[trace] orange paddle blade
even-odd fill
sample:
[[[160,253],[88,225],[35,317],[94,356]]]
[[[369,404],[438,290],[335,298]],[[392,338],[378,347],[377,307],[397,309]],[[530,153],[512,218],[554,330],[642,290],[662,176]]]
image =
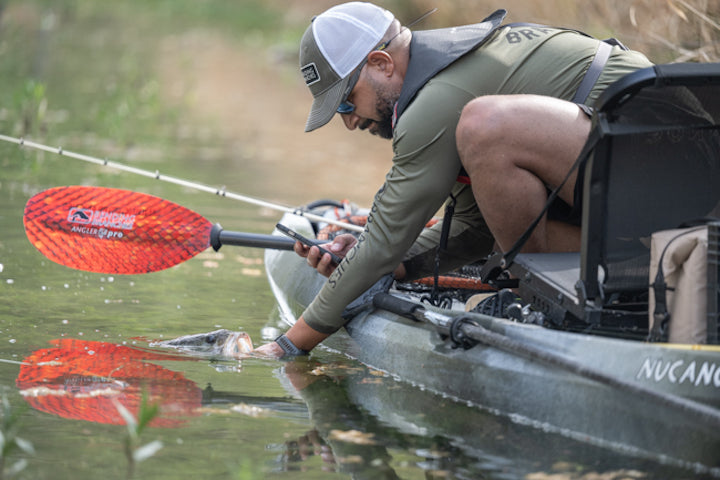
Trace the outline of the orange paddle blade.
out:
[[[162,270],[181,263],[209,247],[212,224],[200,215],[172,202],[147,194],[112,188],[85,186],[69,186],[49,189],[34,196],[27,202],[24,213],[24,225],[29,241],[46,257],[59,264],[84,271],[117,274],[139,274]]]

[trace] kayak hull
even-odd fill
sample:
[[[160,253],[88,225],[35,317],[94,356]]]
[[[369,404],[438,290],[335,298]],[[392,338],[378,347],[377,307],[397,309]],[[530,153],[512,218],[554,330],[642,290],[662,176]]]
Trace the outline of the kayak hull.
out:
[[[691,464],[720,472],[720,429],[675,407],[636,396],[629,392],[518,354],[482,344],[467,349],[457,348],[431,324],[407,319],[389,311],[368,307],[346,324],[344,329],[328,338],[323,344],[397,378],[449,398],[510,417],[517,421],[554,431],[595,444],[620,448],[640,455]],[[691,400],[716,409],[720,406],[720,351],[715,347],[649,343],[568,332],[478,315],[478,321],[486,329],[516,341],[526,343],[589,368],[660,393]],[[267,250],[266,265],[269,280],[284,319],[291,325],[315,296],[326,280],[292,252]],[[307,236],[313,236],[312,226],[303,218],[286,214],[283,223]],[[437,311],[450,316],[465,314],[463,309]],[[410,296],[399,292],[392,293],[401,296]]]

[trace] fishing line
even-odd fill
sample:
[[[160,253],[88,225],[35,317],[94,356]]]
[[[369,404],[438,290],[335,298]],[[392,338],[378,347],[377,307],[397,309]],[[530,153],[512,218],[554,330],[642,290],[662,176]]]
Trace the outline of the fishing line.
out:
[[[247,196],[227,191],[224,187],[218,188],[167,175],[162,174],[157,170],[153,172],[124,164],[65,150],[61,147],[53,147],[23,139],[0,134],[0,140],[16,144],[20,146],[48,152],[98,165],[107,167],[162,181],[205,192],[259,206],[304,217],[312,221],[329,223],[353,231],[362,232],[364,227],[359,226],[313,214],[298,208],[292,208]]]

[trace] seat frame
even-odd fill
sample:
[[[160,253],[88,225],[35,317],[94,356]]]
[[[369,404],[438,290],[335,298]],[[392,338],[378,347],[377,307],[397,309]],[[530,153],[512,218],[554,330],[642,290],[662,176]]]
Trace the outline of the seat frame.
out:
[[[614,111],[642,89],[681,86],[716,86],[720,98],[720,64],[670,64],[656,66],[633,72],[609,87],[599,99],[593,118],[593,134],[597,140],[590,153],[582,179],[584,183],[581,244],[581,252],[572,253],[518,254],[506,269],[519,281],[518,290],[520,297],[545,315],[550,324],[558,327],[585,330],[599,330],[612,335],[647,337],[647,296],[649,282],[640,288],[609,293],[606,288],[608,246],[605,235],[608,218],[608,166],[613,150],[613,139],[619,136],[638,132],[647,133],[648,125],[618,125],[613,118]],[[709,340],[717,342],[717,314],[709,322]],[[665,224],[659,218],[654,231],[678,227],[671,223]],[[659,132],[676,126],[656,126]],[[712,298],[708,305],[720,304],[720,300]],[[716,117],[713,129],[720,131]]]

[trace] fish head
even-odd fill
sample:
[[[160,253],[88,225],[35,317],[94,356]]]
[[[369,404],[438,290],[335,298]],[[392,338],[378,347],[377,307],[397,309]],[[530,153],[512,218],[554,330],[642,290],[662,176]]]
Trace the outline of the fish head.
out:
[[[252,341],[247,333],[243,332],[235,332],[225,329],[220,329],[211,332],[188,335],[183,336],[170,340],[158,342],[154,345],[165,347],[169,347],[196,353],[234,357],[249,353],[253,350]]]
[[[231,334],[224,343],[223,351],[223,355],[236,357],[251,353],[253,350],[252,340],[248,334],[244,332],[231,332]]]
[[[194,334],[182,336],[174,339],[160,342],[157,343],[160,345],[170,347],[187,347],[206,348],[210,349],[213,347],[224,344],[233,332],[226,329],[221,329],[211,332]]]

